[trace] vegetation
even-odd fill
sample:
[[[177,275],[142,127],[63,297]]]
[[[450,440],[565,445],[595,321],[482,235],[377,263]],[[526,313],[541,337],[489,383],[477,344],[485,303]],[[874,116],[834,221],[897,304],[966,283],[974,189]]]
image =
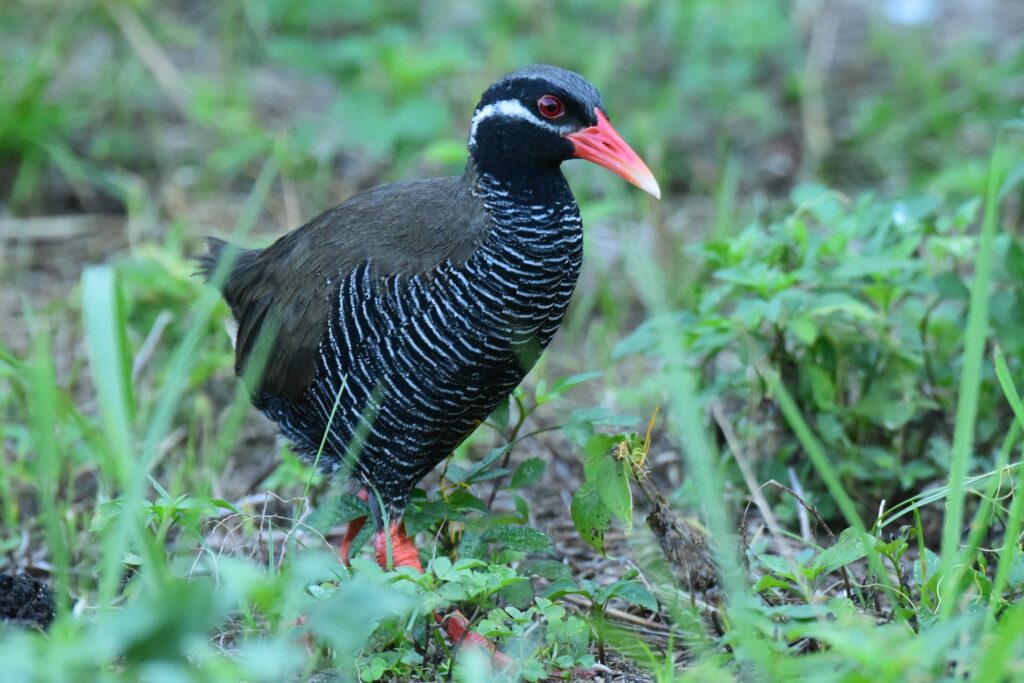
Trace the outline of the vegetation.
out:
[[[11,0],[0,6],[0,505],[0,571],[41,576],[55,591],[58,617],[46,632],[0,625],[3,676],[15,681],[568,680],[590,668],[609,680],[1011,680],[1024,668],[1021,462],[1024,343],[1024,123],[1021,119],[1024,13],[1010,1],[980,11],[969,2],[871,4],[753,0],[668,2],[508,3],[254,0],[242,3]],[[233,376],[224,302],[193,275],[203,234],[260,244],[359,189],[396,178],[459,172],[467,120],[478,94],[497,75],[536,60],[574,68],[600,86],[616,125],[656,172],[666,195],[658,205],[598,170],[567,166],[587,223],[587,264],[570,318],[528,382],[416,494],[405,521],[425,550],[425,573],[381,570],[364,551],[347,569],[336,558],[337,527],[366,510],[281,446]],[[479,651],[453,649],[432,617],[456,606],[513,661],[500,672]],[[707,583],[681,570],[654,518],[662,511],[690,531],[719,571]]]

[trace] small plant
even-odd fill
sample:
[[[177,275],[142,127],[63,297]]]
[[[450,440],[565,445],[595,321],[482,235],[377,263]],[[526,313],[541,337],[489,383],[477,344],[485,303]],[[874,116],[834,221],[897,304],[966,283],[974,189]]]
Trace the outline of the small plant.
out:
[[[657,612],[658,606],[654,596],[635,579],[638,575],[637,570],[629,570],[623,578],[605,586],[599,586],[587,579],[573,580],[569,578],[563,578],[553,582],[543,595],[549,599],[556,599],[570,594],[582,596],[590,602],[590,610],[591,624],[597,644],[599,661],[605,662],[606,626],[605,613],[610,601],[617,598],[633,605],[638,606],[653,612]]]
[[[728,408],[731,425],[742,442],[755,445],[748,457],[758,466],[758,480],[788,481],[787,466],[812,488],[813,506],[828,520],[835,520],[837,510],[818,484],[795,439],[772,417],[772,397],[756,369],[769,368],[776,372],[830,453],[844,484],[868,509],[913,491],[916,486],[940,476],[949,463],[952,434],[947,427],[957,407],[957,370],[963,350],[963,319],[978,239],[969,229],[977,218],[980,201],[973,198],[946,210],[934,199],[887,202],[866,194],[855,201],[821,187],[804,185],[792,191],[793,213],[781,221],[753,224],[728,240],[710,240],[689,250],[703,267],[695,305],[672,316],[651,319],[618,346],[617,355],[654,351],[657,335],[671,328],[683,340],[689,362],[702,369],[708,392]],[[1013,310],[1024,293],[1024,251],[1009,235],[996,239],[993,309]],[[977,458],[993,462],[1010,416],[990,370],[983,377]],[[993,329],[1003,347],[1024,353],[1024,333],[1000,314]]]

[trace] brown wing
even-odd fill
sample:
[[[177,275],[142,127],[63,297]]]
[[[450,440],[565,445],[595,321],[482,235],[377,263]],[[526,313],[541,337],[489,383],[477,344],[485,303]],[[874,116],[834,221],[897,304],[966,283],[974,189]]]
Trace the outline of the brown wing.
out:
[[[401,182],[368,190],[323,213],[263,250],[240,250],[218,239],[208,239],[208,253],[199,258],[203,275],[211,278],[220,259],[234,259],[221,290],[238,323],[235,370],[241,376],[249,360],[263,355],[254,353],[258,342],[269,344],[263,369],[252,389],[297,399],[314,379],[317,350],[330,313],[332,288],[327,284],[371,259],[377,274],[428,272],[446,259],[465,260],[486,236],[487,224],[482,205],[469,191],[469,179],[465,176]]]

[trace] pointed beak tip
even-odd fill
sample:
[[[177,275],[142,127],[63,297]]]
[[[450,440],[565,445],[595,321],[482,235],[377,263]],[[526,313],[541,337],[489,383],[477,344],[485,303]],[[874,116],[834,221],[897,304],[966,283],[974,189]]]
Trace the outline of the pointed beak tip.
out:
[[[645,192],[659,200],[661,199],[661,192],[659,184],[653,176],[653,175],[648,178],[644,178],[638,182],[638,187]]]

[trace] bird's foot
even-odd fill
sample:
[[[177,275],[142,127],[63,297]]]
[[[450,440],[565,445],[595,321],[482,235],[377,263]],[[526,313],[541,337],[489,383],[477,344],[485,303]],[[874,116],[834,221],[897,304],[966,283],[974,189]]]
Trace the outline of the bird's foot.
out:
[[[379,565],[384,568],[412,567],[419,573],[423,573],[423,568],[416,545],[407,534],[403,522],[391,523],[387,535],[382,531],[377,532],[374,537],[375,556]],[[460,611],[456,610],[445,616],[435,613],[435,620],[442,625],[450,640],[456,648],[463,646],[481,649],[489,654],[495,667],[501,669],[507,667],[511,662],[508,656],[499,651],[493,643],[480,634],[470,630],[469,621]],[[343,563],[348,567],[351,544],[366,522],[366,516],[350,521],[338,553]],[[356,494],[366,501],[365,490]],[[390,564],[388,555],[390,545]]]
[[[481,649],[489,654],[496,668],[506,668],[512,661],[497,649],[495,645],[482,635],[470,630],[469,621],[460,611],[456,610],[446,616],[435,614],[435,620],[444,627],[446,633],[455,647],[463,646]],[[387,546],[390,537],[393,567],[411,567],[421,574],[423,570],[418,551],[413,542],[408,536],[402,523],[391,524],[389,536],[380,531],[375,537],[376,558],[381,567],[388,567]]]
[[[444,617],[439,614],[435,614],[435,620],[443,626],[455,648],[463,646],[473,648],[478,648],[488,653],[491,657],[493,666],[498,669],[503,669],[512,663],[510,658],[498,650],[494,644],[484,636],[469,629],[469,621],[458,609]]]

